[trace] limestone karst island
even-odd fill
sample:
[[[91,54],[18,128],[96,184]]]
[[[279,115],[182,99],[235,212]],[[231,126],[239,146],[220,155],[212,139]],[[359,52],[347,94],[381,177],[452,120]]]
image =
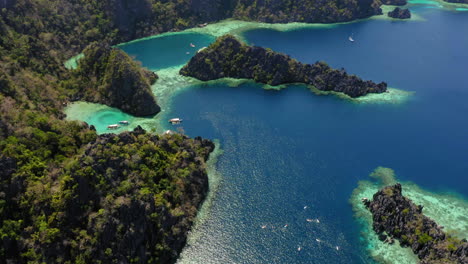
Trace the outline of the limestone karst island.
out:
[[[114,263],[203,264],[207,263],[468,264],[468,162],[467,82],[468,56],[468,0],[145,0],[60,0],[0,0],[0,264],[64,263]]]

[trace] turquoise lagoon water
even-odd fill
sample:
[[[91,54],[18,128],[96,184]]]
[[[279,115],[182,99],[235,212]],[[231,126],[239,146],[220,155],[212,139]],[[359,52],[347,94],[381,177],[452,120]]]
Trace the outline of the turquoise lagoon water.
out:
[[[411,7],[412,11],[424,17],[424,21],[369,20],[332,27],[301,29],[283,32],[269,29],[250,30],[242,36],[249,42],[283,52],[309,64],[321,59],[336,67],[344,67],[351,73],[377,81],[387,81],[391,87],[414,92],[409,99],[399,104],[351,102],[334,96],[317,96],[302,86],[292,85],[282,90],[264,90],[258,84],[246,83],[234,87],[224,82],[196,84],[175,94],[163,115],[184,118],[183,128],[188,135],[218,139],[224,152],[217,160],[218,182],[213,196],[191,235],[178,263],[375,263],[378,241],[372,240],[364,214],[356,219],[349,199],[358,184],[368,192],[377,186],[369,187],[368,176],[377,166],[391,167],[400,181],[413,182],[405,187],[418,201],[436,204],[438,199],[448,204],[457,197],[458,207],[447,208],[452,211],[466,211],[468,192],[468,123],[466,117],[468,110],[468,17],[465,12],[451,12],[418,4]],[[202,35],[187,35],[181,40],[178,34],[163,40],[165,49],[159,49],[158,38],[128,44],[122,48],[142,61],[144,66],[157,70],[188,61],[187,44],[206,45],[212,38]],[[379,260],[384,263],[415,263],[415,258],[406,258],[403,253],[396,261]],[[171,51],[170,46],[179,47],[167,60],[157,59]],[[456,216],[458,226],[468,226],[463,216]],[[442,211],[427,209],[431,216],[438,217]],[[349,34],[354,34],[355,43],[347,41]],[[173,76],[175,84],[185,82]]]
[[[147,67],[151,70],[156,70],[173,66],[181,65],[187,62],[197,51],[213,42],[215,38],[209,35],[194,33],[174,33],[168,35],[152,37],[119,45],[118,47],[120,48],[130,55],[135,57],[136,60],[141,61],[143,65]]]

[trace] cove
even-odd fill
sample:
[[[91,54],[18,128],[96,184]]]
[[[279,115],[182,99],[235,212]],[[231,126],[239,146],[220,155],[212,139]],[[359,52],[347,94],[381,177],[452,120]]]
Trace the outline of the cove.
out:
[[[141,61],[144,66],[153,71],[174,66],[185,64],[196,51],[201,48],[208,45],[214,41],[214,37],[206,34],[194,33],[174,33],[161,36],[151,37],[118,45],[119,49],[120,48],[130,55],[135,57],[136,60]]]
[[[465,71],[468,66],[468,36],[464,33],[468,25],[466,13],[433,9],[419,4],[411,8],[425,21],[368,20],[338,25],[282,30],[277,27],[236,31],[235,27],[217,31],[212,28],[195,30],[212,30],[213,36],[221,32],[236,32],[249,42],[286,53],[306,63],[323,60],[335,67],[344,67],[350,72],[367,79],[387,81],[391,87],[414,92],[410,98],[399,104],[350,102],[334,96],[317,96],[301,86],[291,85],[281,90],[264,90],[261,85],[246,82],[230,85],[224,81],[204,83],[177,75],[177,62],[159,65],[148,60],[142,65],[156,70],[161,78],[152,90],[164,103],[164,112],[155,119],[145,120],[148,128],[177,129],[164,122],[168,117],[182,117],[184,121],[181,127],[188,135],[219,139],[224,154],[218,157],[216,169],[222,177],[217,178],[216,193],[210,199],[190,237],[179,263],[372,263],[383,260],[374,257],[380,246],[377,241],[368,238],[372,235],[364,218],[355,218],[355,202],[348,204],[355,188],[364,186],[358,194],[366,195],[379,187],[374,183],[361,184],[377,166],[391,167],[401,181],[425,190],[412,192],[422,196],[421,200],[445,197],[465,201],[468,194],[466,151],[468,144],[468,125],[463,114],[468,111]],[[150,58],[159,56],[152,47],[141,41],[127,44],[137,58]],[[396,258],[390,255],[387,259],[405,260],[397,263],[414,263],[414,259],[407,256]],[[356,43],[350,43],[347,39],[350,33],[355,35]],[[319,219],[319,223],[306,221]],[[182,58],[185,52],[177,52]]]

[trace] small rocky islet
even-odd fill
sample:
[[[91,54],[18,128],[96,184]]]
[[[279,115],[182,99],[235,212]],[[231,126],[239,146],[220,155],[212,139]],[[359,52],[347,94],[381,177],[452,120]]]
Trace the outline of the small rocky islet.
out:
[[[392,11],[388,12],[388,16],[392,18],[401,19],[407,19],[411,18],[411,13],[409,9],[404,9],[397,7]]]
[[[251,79],[257,82],[263,83],[274,86],[284,84],[301,83],[312,86],[321,91],[330,91],[343,93],[353,98],[365,95],[369,93],[384,93],[387,89],[387,84],[383,82],[377,84],[371,81],[365,81],[354,75],[348,75],[344,69],[337,70],[332,68],[323,62],[319,62],[312,64],[304,64],[284,54],[260,47],[253,46],[249,46],[241,42],[231,35],[226,35],[217,39],[215,43],[206,48],[201,50],[180,70],[180,74],[196,78],[205,81],[213,80],[223,78],[228,78]]]
[[[468,263],[468,243],[466,239],[461,240],[451,236],[444,231],[442,226],[423,214],[423,207],[415,205],[412,201],[402,195],[402,187],[399,183],[385,187],[374,194],[372,200],[365,198],[361,199],[372,215],[374,231],[378,234],[380,239],[389,243],[393,243],[394,239],[397,239],[402,247],[410,247],[420,260],[420,264],[461,264]]]

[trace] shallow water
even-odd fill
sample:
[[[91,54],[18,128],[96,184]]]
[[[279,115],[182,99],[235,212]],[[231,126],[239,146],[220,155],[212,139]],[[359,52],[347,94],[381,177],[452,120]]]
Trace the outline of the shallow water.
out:
[[[177,68],[160,70],[163,82],[152,87],[155,94],[163,99],[165,110],[159,118],[180,117],[184,119],[182,127],[189,136],[200,136],[219,139],[224,153],[218,158],[217,170],[222,176],[217,180],[216,191],[192,235],[178,263],[373,263],[372,255],[380,245],[378,241],[368,239],[365,217],[356,220],[349,199],[354,189],[378,166],[394,168],[399,180],[420,185],[425,191],[408,186],[412,195],[422,202],[448,198],[447,203],[468,197],[468,165],[466,151],[468,147],[468,125],[465,115],[468,111],[468,81],[466,77],[468,66],[468,17],[465,12],[455,12],[429,8],[432,4],[419,1],[410,7],[413,12],[425,19],[412,21],[370,20],[330,27],[317,27],[285,31],[266,29],[250,30],[242,35],[248,42],[286,53],[303,62],[312,63],[318,60],[324,60],[334,67],[344,67],[351,73],[377,81],[387,81],[391,87],[415,92],[398,104],[381,103],[375,104],[350,102],[334,96],[317,96],[301,86],[290,86],[282,90],[263,90],[261,85],[245,83],[233,88],[222,81],[205,84],[177,76]],[[177,65],[190,59],[186,55],[187,43],[195,43],[201,35],[186,35],[182,41],[177,33],[165,39],[159,38],[126,44],[123,49],[142,60],[144,66],[154,70]],[[455,192],[462,197],[432,195],[428,191],[441,193]],[[172,45],[177,46],[166,60],[159,60],[166,52]],[[377,187],[367,183],[364,190],[368,192]],[[354,35],[355,43],[350,43],[347,39],[350,34]],[[434,209],[427,211],[436,216],[442,212]],[[408,259],[399,251],[408,263],[414,263],[414,259]],[[456,203],[465,209],[466,202]]]

